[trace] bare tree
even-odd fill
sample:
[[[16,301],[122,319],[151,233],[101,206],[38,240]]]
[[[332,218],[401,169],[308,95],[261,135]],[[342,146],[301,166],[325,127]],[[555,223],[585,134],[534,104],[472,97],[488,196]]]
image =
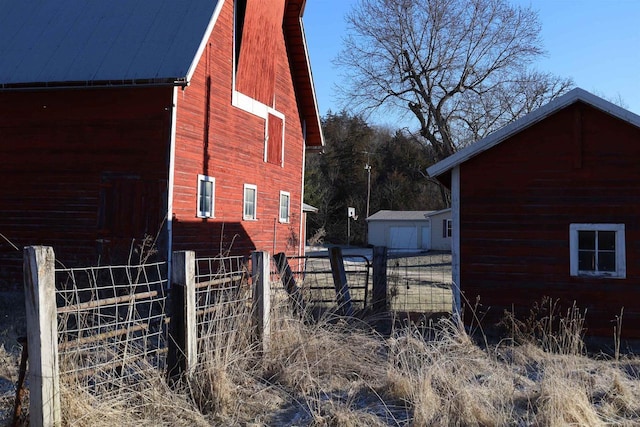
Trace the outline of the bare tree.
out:
[[[348,31],[343,50],[335,62],[344,70],[347,85],[342,91],[350,106],[362,110],[382,108],[408,112],[419,121],[419,134],[433,147],[434,162],[454,153],[457,149],[486,135],[570,89],[574,82],[532,69],[533,62],[543,54],[539,37],[540,29],[537,13],[531,9],[511,5],[505,0],[360,0],[347,17]]]

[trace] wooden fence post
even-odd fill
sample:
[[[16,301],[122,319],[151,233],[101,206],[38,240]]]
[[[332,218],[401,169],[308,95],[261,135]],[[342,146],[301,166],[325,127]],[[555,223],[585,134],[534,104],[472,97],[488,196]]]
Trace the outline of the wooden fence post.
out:
[[[268,251],[254,251],[252,254],[252,271],[253,293],[253,310],[257,331],[258,337],[262,342],[262,349],[264,353],[268,353],[270,346],[270,304],[271,300],[270,295],[270,256]]]
[[[387,248],[383,246],[375,246],[373,249],[373,286],[372,299],[373,311],[379,313],[388,311],[387,288]]]
[[[57,426],[61,425],[57,323],[55,284],[55,255],[52,247],[30,246],[24,249],[23,268],[26,312],[27,320],[27,334],[29,354],[29,379],[30,401],[29,405],[30,417],[30,424],[40,426]]]
[[[348,285],[346,275],[341,248],[336,246],[329,248],[329,255],[333,279],[336,292],[338,306],[343,315],[351,317],[354,314]]]
[[[294,276],[285,253],[282,252],[274,255],[274,256],[283,285],[292,303],[294,313],[304,312],[304,305],[300,291],[300,289],[296,284]]]
[[[171,334],[169,342],[169,352],[168,356],[169,374],[170,378],[176,378],[182,373],[190,374],[197,363],[197,335],[195,277],[195,253],[191,251],[179,251],[173,253],[171,269],[172,280],[171,287],[172,313],[171,320]]]

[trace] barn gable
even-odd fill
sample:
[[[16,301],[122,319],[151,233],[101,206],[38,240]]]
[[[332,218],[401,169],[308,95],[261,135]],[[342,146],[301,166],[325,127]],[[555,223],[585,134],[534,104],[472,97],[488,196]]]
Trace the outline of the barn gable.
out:
[[[133,237],[138,241],[148,235],[158,246],[158,256],[167,259],[173,249],[184,248],[209,253],[230,249],[243,253],[253,249],[275,250],[298,254],[304,250],[302,212],[304,155],[306,148],[323,144],[301,19],[304,4],[302,0],[247,1],[211,0],[81,3],[46,0],[13,3],[0,1],[5,12],[0,18],[0,152],[4,161],[0,171],[0,234],[0,287],[12,277],[19,277],[21,253],[13,248],[34,244],[52,245],[67,266],[86,261],[108,263],[131,250]],[[260,11],[272,4],[276,14],[262,23],[262,14],[249,13],[243,31],[248,40],[262,30],[264,38],[237,59],[270,53],[270,68],[264,81],[253,70],[238,77],[234,52],[235,6],[243,3]],[[255,48],[264,42],[271,46],[268,51]]]

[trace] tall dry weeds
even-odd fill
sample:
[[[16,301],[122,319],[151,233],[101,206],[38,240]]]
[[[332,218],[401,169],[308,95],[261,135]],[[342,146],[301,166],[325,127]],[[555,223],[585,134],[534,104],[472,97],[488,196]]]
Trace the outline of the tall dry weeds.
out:
[[[314,323],[278,305],[274,308],[270,351],[265,355],[254,339],[248,306],[237,305],[232,312],[221,310],[208,321],[210,330],[201,332],[210,338],[200,343],[201,357],[187,380],[170,388],[160,373],[144,372],[145,387],[120,389],[112,395],[96,398],[84,391],[83,385],[62,380],[63,417],[66,425],[92,426],[189,425],[358,426],[409,425],[421,426],[604,425],[640,425],[640,361],[630,356],[619,361],[590,358],[578,351],[580,344],[570,340],[563,351],[552,352],[540,341],[530,340],[519,344],[510,339],[492,347],[478,346],[460,324],[441,320],[429,331],[408,326],[395,330],[390,337],[382,337],[356,321],[327,316]],[[576,329],[570,325],[564,336],[571,336]]]

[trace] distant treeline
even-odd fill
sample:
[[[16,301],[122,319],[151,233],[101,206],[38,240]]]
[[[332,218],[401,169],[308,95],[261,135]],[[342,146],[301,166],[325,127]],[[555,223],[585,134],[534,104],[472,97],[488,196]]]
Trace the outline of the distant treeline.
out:
[[[370,125],[360,117],[344,113],[334,114],[330,112],[321,120],[326,144],[322,154],[307,154],[305,175],[305,202],[318,208],[319,212],[308,215],[308,239],[323,237],[325,243],[347,244],[347,207],[355,207],[358,219],[350,223],[351,244],[366,244],[366,224],[368,181],[368,166],[370,166],[370,189],[369,216],[380,210],[436,210],[446,207],[446,197],[439,185],[427,178],[425,169],[433,163],[434,158],[431,147],[406,131],[389,129]]]

